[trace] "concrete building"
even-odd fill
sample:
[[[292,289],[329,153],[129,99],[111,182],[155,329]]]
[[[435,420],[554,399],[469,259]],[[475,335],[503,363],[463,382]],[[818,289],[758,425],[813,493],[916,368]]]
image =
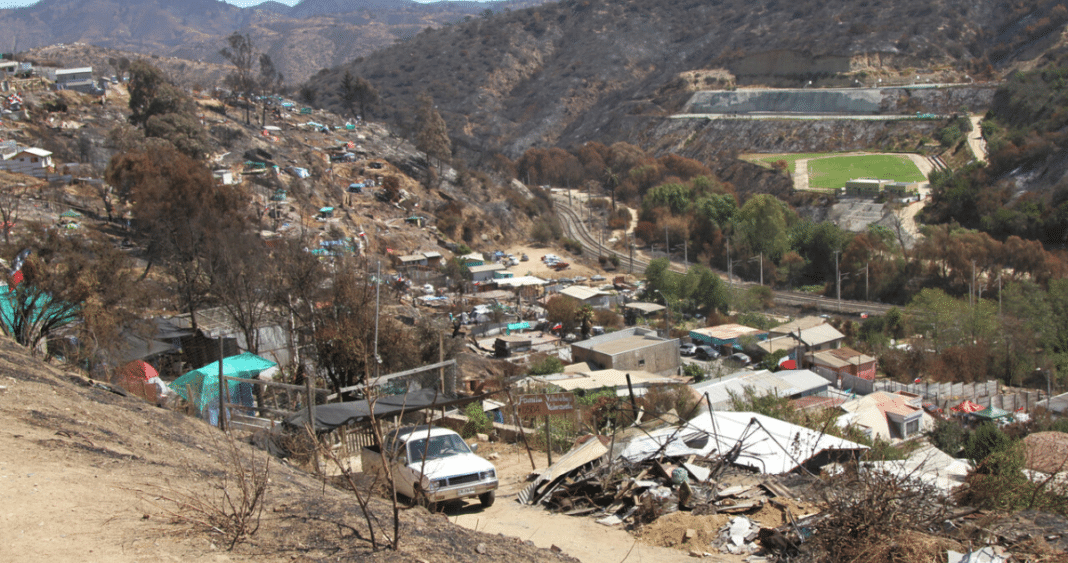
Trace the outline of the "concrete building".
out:
[[[857,197],[864,197],[873,198],[878,196],[893,180],[883,179],[873,179],[863,178],[861,179],[855,179],[847,181],[845,187],[845,191],[847,195]]]
[[[867,380],[874,380],[877,364],[876,358],[847,347],[843,347],[834,349],[810,353],[805,358],[806,365],[830,371],[840,375],[848,375]]]
[[[657,336],[655,330],[639,327],[632,327],[571,344],[572,361],[577,362],[586,362],[599,369],[633,370],[641,370],[660,375],[677,375],[680,366],[679,343],[678,339],[665,339]]]

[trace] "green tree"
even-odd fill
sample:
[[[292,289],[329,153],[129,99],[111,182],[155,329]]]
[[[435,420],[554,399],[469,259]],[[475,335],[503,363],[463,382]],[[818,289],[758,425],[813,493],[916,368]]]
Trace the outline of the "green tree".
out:
[[[744,249],[751,255],[762,253],[766,259],[776,263],[789,248],[789,228],[796,219],[796,214],[783,202],[768,194],[758,194],[747,201],[735,215],[734,228],[734,238],[738,246]]]
[[[963,448],[966,457],[974,462],[977,466],[993,453],[1005,450],[1011,446],[1012,441],[995,423],[987,421],[982,423],[965,438]]]
[[[929,439],[934,446],[945,453],[955,457],[959,454],[964,443],[964,432],[960,424],[952,420],[938,420],[933,428],[928,434]]]

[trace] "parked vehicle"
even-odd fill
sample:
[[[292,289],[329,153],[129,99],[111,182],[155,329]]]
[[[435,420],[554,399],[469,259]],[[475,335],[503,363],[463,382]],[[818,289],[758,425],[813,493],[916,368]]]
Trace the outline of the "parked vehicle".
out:
[[[525,253],[524,252],[521,256],[520,261],[526,262],[524,261],[529,261],[529,258],[527,254]]]
[[[693,356],[696,352],[697,346],[691,343],[684,343],[680,345],[680,354],[683,356]]]
[[[424,284],[423,289],[424,294],[429,295],[433,295],[435,291],[433,285],[428,283],[429,284]]]
[[[711,360],[719,358],[721,354],[711,346],[703,345],[701,346],[697,346],[694,355],[696,359],[703,360]]]
[[[383,438],[384,447],[378,444],[362,448],[361,459],[364,472],[377,474],[384,483],[385,463],[390,464],[397,492],[411,499],[426,503],[432,508],[440,502],[477,496],[483,508],[493,504],[498,483],[497,475],[493,464],[474,453],[471,447],[455,432],[445,428],[422,426],[404,427],[388,432]]]
[[[751,358],[747,355],[743,353],[735,353],[730,356],[730,359],[740,363],[743,365],[749,365],[751,362]]]

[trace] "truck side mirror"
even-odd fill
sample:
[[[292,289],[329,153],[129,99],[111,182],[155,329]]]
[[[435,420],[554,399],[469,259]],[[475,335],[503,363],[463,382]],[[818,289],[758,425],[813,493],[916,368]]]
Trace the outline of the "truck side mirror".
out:
[[[479,444],[477,443],[472,443],[468,444],[470,448],[473,453],[477,453],[478,448]]]

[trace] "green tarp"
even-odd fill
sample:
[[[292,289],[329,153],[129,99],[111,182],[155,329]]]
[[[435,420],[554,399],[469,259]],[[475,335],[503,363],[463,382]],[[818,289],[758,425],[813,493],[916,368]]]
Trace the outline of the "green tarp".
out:
[[[209,405],[216,404],[219,387],[219,365],[217,361],[182,375],[170,384],[170,388],[184,399],[193,403],[198,411],[202,411]],[[228,377],[234,377],[246,379],[254,379],[263,371],[277,365],[276,363],[248,352],[223,359],[223,374]],[[238,403],[238,399],[250,394],[247,390],[240,388],[241,382],[228,381],[229,402]]]
[[[983,410],[973,413],[975,416],[992,420],[1011,416],[1012,413],[996,407],[991,406]]]

